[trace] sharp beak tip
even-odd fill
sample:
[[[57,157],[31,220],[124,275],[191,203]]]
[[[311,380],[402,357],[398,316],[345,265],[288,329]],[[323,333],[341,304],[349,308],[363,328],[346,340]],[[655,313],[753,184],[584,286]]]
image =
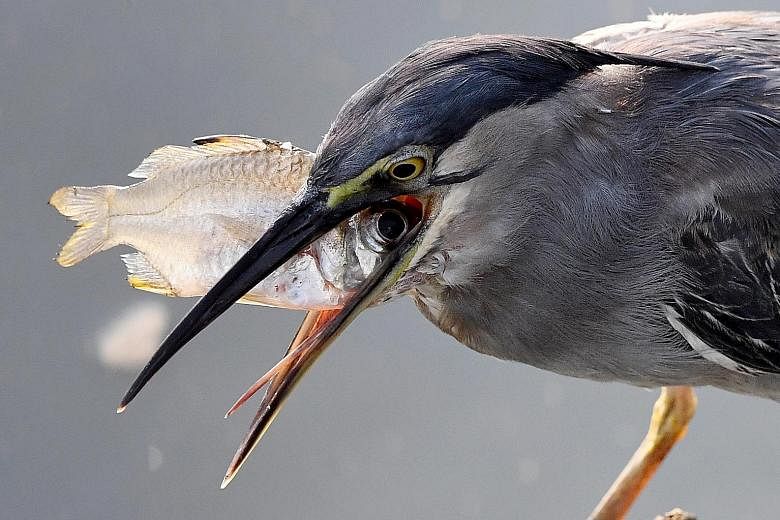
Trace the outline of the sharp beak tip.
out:
[[[234,480],[238,473],[246,458],[244,457],[237,460],[234,456],[234,460],[230,464],[222,481],[220,485],[220,489],[224,489]],[[237,453],[236,457],[239,455]]]
[[[134,396],[131,396],[129,392],[125,394],[125,395],[121,400],[116,410],[116,413],[119,414],[123,413],[127,408],[133,399]]]
[[[246,399],[239,399],[230,406],[232,407],[229,408],[224,416],[225,419],[229,418],[238,409],[245,400]]]
[[[226,474],[222,481],[220,485],[220,490],[224,490],[230,483],[233,479],[235,475],[236,474],[228,474],[230,473]]]

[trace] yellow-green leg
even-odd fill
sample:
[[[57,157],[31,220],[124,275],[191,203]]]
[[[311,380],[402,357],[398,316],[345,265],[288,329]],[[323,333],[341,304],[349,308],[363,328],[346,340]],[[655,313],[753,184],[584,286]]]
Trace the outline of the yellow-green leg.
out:
[[[692,387],[684,386],[663,387],[660,395],[653,408],[653,412],[648,433],[628,463],[601,500],[589,517],[590,520],[619,520],[625,518],[628,511],[674,445],[685,436],[689,424],[695,412],[697,400]]]

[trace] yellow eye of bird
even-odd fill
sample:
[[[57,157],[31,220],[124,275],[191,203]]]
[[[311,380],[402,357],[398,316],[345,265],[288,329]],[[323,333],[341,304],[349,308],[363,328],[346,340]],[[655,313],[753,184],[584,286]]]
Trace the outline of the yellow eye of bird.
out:
[[[417,177],[424,171],[426,163],[425,159],[418,157],[410,157],[394,164],[389,168],[388,172],[391,177],[396,180],[403,181],[411,180]]]

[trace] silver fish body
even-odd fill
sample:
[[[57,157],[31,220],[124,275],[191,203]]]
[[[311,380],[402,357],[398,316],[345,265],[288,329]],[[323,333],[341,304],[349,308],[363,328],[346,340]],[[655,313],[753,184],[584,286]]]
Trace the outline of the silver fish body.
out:
[[[93,254],[125,243],[138,252],[122,255],[131,285],[136,288],[172,296],[199,296],[205,294],[274,222],[306,182],[315,155],[286,143],[246,136],[214,136],[195,140],[194,147],[168,146],[157,149],[129,175],[144,180],[129,186],[63,187],[54,193],[49,201],[60,213],[77,222],[78,229],[63,247],[57,258],[59,265],[73,266]],[[316,241],[247,293],[241,302],[300,309],[330,309],[340,307],[347,295],[367,277],[383,256],[383,238],[376,228],[379,216],[386,210],[381,208],[356,215]]]

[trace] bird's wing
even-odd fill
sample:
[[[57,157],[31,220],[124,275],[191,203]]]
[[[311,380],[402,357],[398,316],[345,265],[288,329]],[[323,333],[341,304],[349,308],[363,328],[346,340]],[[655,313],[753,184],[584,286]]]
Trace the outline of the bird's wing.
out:
[[[668,52],[694,61],[712,59],[722,71],[692,79],[690,84],[671,90],[679,113],[669,121],[667,127],[681,129],[677,134],[680,144],[695,138],[696,145],[677,149],[673,155],[688,158],[686,164],[678,163],[672,171],[680,172],[675,188],[674,246],[686,272],[672,301],[666,304],[667,318],[676,331],[705,358],[734,371],[780,373],[780,143],[780,62],[778,58],[780,13],[741,12],[726,12],[695,15],[653,15],[646,21],[604,27],[580,35],[573,41],[603,49],[637,52],[654,56]]]
[[[757,12],[734,11],[730,12],[715,12],[690,15],[665,13],[649,15],[647,20],[627,23],[623,23],[597,28],[574,37],[573,42],[602,49],[611,49],[627,41],[640,37],[666,31],[678,31],[711,30],[715,27],[725,28],[735,26],[777,26],[780,22],[780,12]]]
[[[757,220],[747,225],[733,221],[723,214],[715,214],[712,218],[700,219],[686,227],[680,237],[680,258],[691,277],[676,295],[675,300],[666,307],[667,317],[674,328],[704,357],[728,369],[751,373],[780,373],[780,219],[776,218]]]

